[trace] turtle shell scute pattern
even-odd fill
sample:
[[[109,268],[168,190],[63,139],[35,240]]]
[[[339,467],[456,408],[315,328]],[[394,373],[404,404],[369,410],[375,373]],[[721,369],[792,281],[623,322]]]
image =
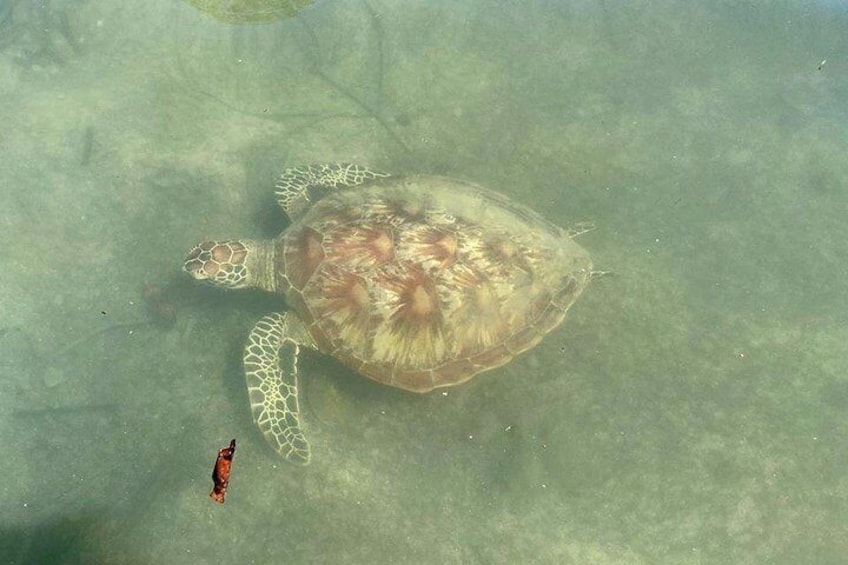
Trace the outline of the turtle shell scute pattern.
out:
[[[411,180],[389,179],[366,189],[346,191],[318,202],[278,240],[278,283],[290,305],[300,316],[318,346],[352,368],[384,384],[417,391],[458,384],[487,369],[498,367],[539,342],[545,334],[562,322],[568,309],[588,282],[591,269],[588,254],[561,231],[530,211],[480,187],[437,177],[416,177]]]

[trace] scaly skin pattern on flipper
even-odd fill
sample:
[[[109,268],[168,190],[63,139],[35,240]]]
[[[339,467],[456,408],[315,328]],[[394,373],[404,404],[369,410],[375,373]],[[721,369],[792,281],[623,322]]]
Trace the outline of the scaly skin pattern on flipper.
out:
[[[254,327],[249,336],[243,359],[251,410],[255,421],[265,437],[280,455],[290,462],[306,465],[310,460],[310,447],[301,429],[298,396],[298,378],[297,363],[300,344],[289,336],[287,314],[273,313],[262,318]]]
[[[376,178],[390,177],[389,174],[376,171],[357,165],[346,163],[328,164],[314,165],[286,169],[279,178],[275,186],[275,194],[279,205],[289,217],[293,220],[300,216],[314,201],[313,196],[308,193],[312,189],[339,189],[356,187]]]

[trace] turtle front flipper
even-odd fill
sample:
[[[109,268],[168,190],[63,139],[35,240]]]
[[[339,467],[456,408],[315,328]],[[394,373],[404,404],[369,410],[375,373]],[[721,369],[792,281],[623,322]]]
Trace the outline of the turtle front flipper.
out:
[[[296,219],[312,203],[318,200],[324,195],[322,191],[327,191],[358,186],[376,178],[389,177],[389,174],[371,170],[357,165],[346,163],[313,165],[286,169],[282,174],[275,186],[275,193],[278,203],[291,220]]]
[[[309,344],[304,338],[305,333],[299,320],[281,313],[275,313],[264,317],[252,329],[244,354],[244,368],[252,414],[261,431],[277,452],[290,462],[306,465],[310,460],[310,447],[302,432],[299,420],[298,384],[297,363],[300,346]]]

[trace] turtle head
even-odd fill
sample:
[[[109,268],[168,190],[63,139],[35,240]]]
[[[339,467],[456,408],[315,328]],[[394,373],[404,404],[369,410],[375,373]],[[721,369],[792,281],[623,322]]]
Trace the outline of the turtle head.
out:
[[[216,286],[229,289],[256,288],[274,292],[276,288],[273,266],[274,247],[272,242],[252,240],[220,240],[218,241],[206,241],[195,246],[190,250],[183,264],[183,270],[196,280],[207,281]]]

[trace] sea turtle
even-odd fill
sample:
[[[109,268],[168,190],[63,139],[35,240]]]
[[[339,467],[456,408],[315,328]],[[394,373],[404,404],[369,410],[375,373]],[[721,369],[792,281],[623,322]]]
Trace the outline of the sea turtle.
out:
[[[434,176],[394,176],[351,164],[326,164],[285,170],[276,185],[277,201],[292,223],[276,240],[209,240],[194,247],[185,258],[184,270],[193,277],[229,289],[255,287],[283,295],[291,312],[270,314],[259,321],[250,334],[243,358],[253,417],[266,438],[285,459],[302,464],[310,462],[310,447],[301,429],[298,402],[298,352],[303,345],[331,355],[347,366],[378,382],[417,393],[462,383],[479,373],[502,365],[534,346],[563,320],[568,310],[594,275],[588,253],[571,239],[582,230],[563,231],[530,210],[486,188],[463,181]]]

